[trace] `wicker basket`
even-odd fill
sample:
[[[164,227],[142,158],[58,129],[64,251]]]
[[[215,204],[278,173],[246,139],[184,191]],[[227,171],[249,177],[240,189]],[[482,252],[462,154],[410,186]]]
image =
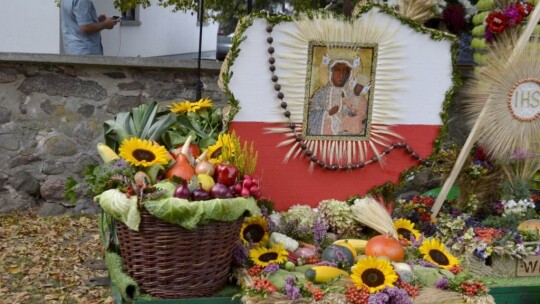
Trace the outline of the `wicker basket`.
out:
[[[135,279],[141,291],[162,298],[191,298],[211,296],[222,289],[227,282],[235,247],[239,238],[239,234],[242,223],[242,218],[234,222],[213,222],[198,227],[192,231],[187,230],[179,226],[167,223],[149,214],[146,209],[141,208],[141,221],[138,232],[129,229],[123,224],[119,222],[117,228],[121,252],[127,273]]]

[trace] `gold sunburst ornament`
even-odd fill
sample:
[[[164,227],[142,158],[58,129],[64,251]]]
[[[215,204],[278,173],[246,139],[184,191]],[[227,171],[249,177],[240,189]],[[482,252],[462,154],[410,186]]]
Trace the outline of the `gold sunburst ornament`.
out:
[[[351,278],[358,288],[365,287],[372,293],[378,292],[386,287],[393,287],[398,278],[398,276],[389,261],[375,257],[370,256],[359,259],[356,265],[352,267],[352,271]]]
[[[119,156],[126,160],[129,163],[135,166],[149,167],[157,164],[164,165],[168,164],[169,158],[167,151],[164,147],[153,142],[134,137],[132,137],[123,141],[119,149]]]
[[[248,245],[252,245],[256,247],[264,246],[267,242],[269,238],[269,234],[268,223],[265,217],[261,216],[253,216],[255,217],[250,217],[245,220],[241,228],[240,234],[240,238],[244,244]]]
[[[399,104],[394,100],[400,89],[395,80],[402,77],[401,62],[403,55],[394,39],[397,31],[397,24],[381,26],[374,21],[376,15],[373,10],[364,18],[345,23],[328,16],[316,16],[295,21],[299,33],[287,37],[285,53],[276,53],[277,60],[284,63],[281,68],[287,76],[287,85],[281,89],[287,98],[287,111],[291,121],[295,122],[296,128],[268,128],[269,132],[284,133],[290,138],[282,142],[279,146],[292,145],[285,157],[285,162],[304,151],[309,151],[310,156],[329,166],[347,166],[368,162],[372,156],[382,161],[384,148],[402,137],[391,129],[390,119],[399,116]],[[305,48],[309,49],[307,71],[297,68],[306,62],[306,55],[298,56]],[[385,72],[376,72],[381,63],[385,66]],[[316,163],[311,161],[309,171],[313,170]],[[306,83],[296,80],[307,77]],[[300,133],[303,139],[301,145],[298,140]],[[375,94],[375,82],[379,85]]]
[[[439,241],[441,240],[434,238],[424,240],[422,244],[419,248],[420,253],[423,254],[423,258],[428,261],[435,264],[441,268],[448,269],[448,270],[459,264],[459,260],[447,251],[444,245]]]
[[[414,223],[407,219],[406,219],[401,218],[394,221],[394,227],[397,232],[398,235],[400,240],[403,240],[407,242],[407,244],[411,244],[411,236],[414,236],[414,240],[418,240],[421,234],[419,231],[414,228]]]
[[[254,264],[266,267],[270,264],[281,264],[287,261],[288,252],[284,249],[283,244],[279,243],[278,245],[269,248],[263,247],[258,247],[250,250],[250,257]]]

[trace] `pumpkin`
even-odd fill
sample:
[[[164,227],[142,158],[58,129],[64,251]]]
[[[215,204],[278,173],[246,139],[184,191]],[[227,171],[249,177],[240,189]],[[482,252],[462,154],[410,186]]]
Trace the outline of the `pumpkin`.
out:
[[[540,233],[540,219],[531,219],[529,220],[524,221],[517,226],[517,230],[521,232]]]
[[[400,262],[404,260],[405,252],[403,247],[400,242],[396,239],[388,235],[379,235],[370,239],[367,243],[365,249],[365,254],[369,256],[383,256],[388,257],[392,261],[396,262]]]

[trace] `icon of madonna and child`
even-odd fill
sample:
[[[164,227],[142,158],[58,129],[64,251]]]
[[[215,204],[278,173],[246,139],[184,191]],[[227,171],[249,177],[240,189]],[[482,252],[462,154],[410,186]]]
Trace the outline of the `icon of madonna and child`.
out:
[[[352,139],[352,137],[364,138],[368,136],[369,125],[370,105],[372,98],[371,87],[374,82],[374,76],[376,61],[376,44],[366,44],[350,46],[332,46],[310,43],[308,70],[307,74],[308,82],[306,89],[307,102],[304,108],[304,124],[308,124],[304,130],[306,136],[316,138],[323,136],[329,139]]]

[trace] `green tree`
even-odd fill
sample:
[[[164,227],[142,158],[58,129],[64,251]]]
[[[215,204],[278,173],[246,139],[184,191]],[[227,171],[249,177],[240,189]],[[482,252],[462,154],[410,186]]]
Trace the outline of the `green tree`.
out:
[[[218,21],[223,21],[241,17],[247,13],[248,0],[204,0],[204,5],[206,13],[205,16]],[[283,7],[289,3],[294,9],[294,13],[302,12],[307,10],[323,8],[332,3],[336,4],[335,10],[341,12],[342,3],[349,2],[353,5],[359,0],[330,1],[332,0],[252,0],[252,6],[253,10],[267,10],[280,5]],[[171,7],[176,11],[197,11],[199,8],[199,0],[158,0],[159,5],[165,7]],[[114,0],[114,6],[122,11],[139,5],[144,8],[150,5],[150,0]]]

